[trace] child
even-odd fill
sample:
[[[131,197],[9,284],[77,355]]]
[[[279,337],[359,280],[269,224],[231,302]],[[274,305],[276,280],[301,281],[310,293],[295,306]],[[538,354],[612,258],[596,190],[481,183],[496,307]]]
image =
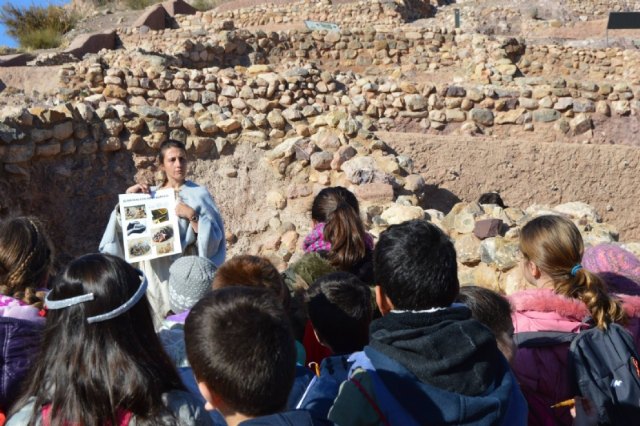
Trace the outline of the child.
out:
[[[339,385],[348,378],[348,372],[351,364],[348,360],[349,355],[357,351],[361,351],[368,342],[369,326],[372,315],[372,294],[369,287],[352,274],[341,272],[336,272],[317,279],[307,292],[307,310],[315,333],[320,343],[330,348],[334,355],[324,359],[320,367],[319,376],[314,378],[296,407],[310,411],[314,418],[326,420],[331,406],[338,393]]]
[[[71,262],[46,298],[47,316],[40,355],[33,365],[25,391],[8,420],[7,426],[34,424],[69,425],[74,424],[91,425],[165,424],[210,425],[211,421],[202,404],[184,390],[174,366],[164,351],[154,331],[151,308],[145,296],[147,281],[143,274],[118,257],[99,254],[89,254],[76,259]]]
[[[497,424],[526,425],[526,403],[507,362],[498,349],[493,334],[484,326],[472,318],[468,308],[453,303],[459,291],[455,248],[452,243],[438,227],[426,221],[414,220],[390,227],[382,233],[374,254],[376,302],[383,316],[371,323],[369,345],[351,357],[354,362],[349,379],[342,386],[329,415],[330,420],[342,426],[369,424],[402,425],[438,424],[443,425],[492,425]]]
[[[501,295],[489,289],[477,286],[465,286],[460,288],[460,292],[457,298],[457,302],[462,303],[470,309],[472,317],[488,327],[493,333],[496,338],[498,347],[508,361],[512,363],[515,353],[516,347],[513,339],[514,329],[511,317],[512,311],[509,301]]]
[[[52,245],[41,222],[33,217],[19,217],[6,220],[0,225],[0,375],[0,411],[6,413],[17,398],[19,388],[30,368],[31,362],[37,353],[45,319],[38,314],[43,306],[44,291],[51,273],[54,260],[54,254]]]
[[[531,220],[521,229],[520,236],[521,265],[525,279],[536,288],[515,293],[509,297],[514,308],[513,321],[516,334],[530,332],[557,332],[576,333],[590,326],[584,321],[590,315],[598,328],[605,329],[612,323],[625,323],[632,335],[637,348],[640,341],[640,296],[616,295],[609,292],[605,283],[599,276],[582,267],[584,244],[580,231],[572,221],[562,216],[542,215]],[[514,364],[514,370],[530,407],[529,425],[546,425],[550,424],[569,425],[572,421],[568,407],[551,409],[550,405],[572,398],[576,393],[569,374],[569,344],[531,348],[523,347],[517,349]]]
[[[239,255],[225,262],[218,270],[213,282],[213,290],[230,287],[247,286],[267,289],[276,297],[286,312],[290,313],[290,295],[281,275],[270,261],[265,258],[251,255]],[[313,377],[313,373],[304,367],[305,363],[305,353],[303,345],[296,341],[296,377],[290,393],[287,408],[293,408],[306,389]]]
[[[327,273],[339,271],[352,273],[367,284],[373,285],[373,275],[372,256],[374,244],[373,238],[366,231],[360,216],[359,204],[354,194],[345,188],[338,186],[323,189],[317,194],[312,203],[311,214],[313,229],[304,239],[303,248],[306,254],[300,260],[289,267],[284,273],[287,286],[294,292],[294,299],[298,300],[301,292],[306,290],[316,279]],[[302,338],[307,354],[307,363],[319,363],[332,352],[320,345],[314,337],[310,323],[303,316],[299,322],[306,322],[304,332],[295,335]]]
[[[235,286],[216,290],[206,296],[193,308],[185,323],[185,336],[188,356],[203,396],[207,401],[207,408],[219,410],[229,426],[244,425],[242,426],[277,424],[309,425],[314,424],[308,412],[302,411],[283,412],[295,375],[295,346],[289,320],[280,303],[268,289]]]

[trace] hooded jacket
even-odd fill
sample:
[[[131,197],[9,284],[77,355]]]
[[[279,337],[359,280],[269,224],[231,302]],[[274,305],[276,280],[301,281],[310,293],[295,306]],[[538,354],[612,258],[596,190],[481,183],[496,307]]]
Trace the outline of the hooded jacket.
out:
[[[387,424],[394,425],[422,425],[427,424],[450,425],[526,425],[527,410],[525,401],[505,358],[498,349],[494,335],[484,326],[472,318],[469,310],[464,305],[432,311],[416,312],[392,312],[372,323],[370,345],[362,352],[353,355],[354,363],[350,380],[344,383],[329,414],[329,419],[342,426]]]
[[[23,304],[19,301],[7,296],[0,296],[0,348],[0,411],[7,412],[19,395],[20,387],[28,372],[32,361],[37,355],[44,326],[44,319],[38,315],[38,309]]]
[[[572,420],[568,408],[551,409],[550,405],[572,398],[575,393],[571,386],[568,362],[568,355],[569,343],[535,348],[518,348],[513,365],[516,376],[529,405],[529,424],[533,426],[572,425]],[[570,332],[577,333],[589,327],[583,320],[591,314],[582,301],[556,294],[552,289],[533,289],[515,293],[509,298],[514,310],[512,317],[515,333],[547,331]],[[631,333],[637,348],[640,342],[640,296],[616,295],[622,301],[622,305],[628,317],[626,327]]]

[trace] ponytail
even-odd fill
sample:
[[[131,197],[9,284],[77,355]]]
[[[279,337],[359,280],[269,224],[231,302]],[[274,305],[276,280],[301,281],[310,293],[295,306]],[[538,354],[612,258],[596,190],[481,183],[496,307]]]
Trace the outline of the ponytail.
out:
[[[582,268],[580,263],[584,252],[584,242],[578,229],[572,221],[564,217],[555,215],[543,215],[530,220],[520,231],[520,249],[525,259],[532,262],[552,279],[555,292],[563,296],[580,300],[586,305],[597,327],[603,329],[613,322],[624,322],[626,318],[620,302],[609,294],[606,286],[600,277]]]
[[[578,270],[569,274],[570,278],[565,281],[558,283],[555,287],[557,293],[569,297],[580,299],[587,307],[596,326],[601,329],[606,329],[610,323],[626,323],[626,315],[621,305],[620,301],[610,296],[602,279],[596,275],[582,268]]]
[[[365,257],[367,248],[365,241],[366,234],[361,219],[356,211],[350,204],[345,201],[340,201],[332,212],[328,214],[327,220],[324,229],[324,240],[331,242],[331,249],[328,255],[329,262],[338,269],[344,271],[350,270],[352,266]]]

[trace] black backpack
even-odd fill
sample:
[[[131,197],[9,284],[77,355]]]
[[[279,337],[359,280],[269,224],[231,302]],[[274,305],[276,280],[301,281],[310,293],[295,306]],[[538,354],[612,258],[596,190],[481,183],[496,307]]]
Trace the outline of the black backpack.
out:
[[[600,424],[624,425],[637,420],[640,413],[640,367],[638,354],[631,335],[621,326],[615,323],[609,325],[606,331],[593,327],[577,333],[559,332],[533,332],[519,333],[514,336],[518,347],[541,347],[570,343],[569,352],[569,374],[577,395],[588,397],[597,407]]]

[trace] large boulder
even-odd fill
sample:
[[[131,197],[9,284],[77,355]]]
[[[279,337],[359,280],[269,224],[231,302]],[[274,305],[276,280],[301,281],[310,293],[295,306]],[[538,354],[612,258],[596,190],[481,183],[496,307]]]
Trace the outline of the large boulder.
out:
[[[82,58],[86,53],[96,53],[103,49],[111,50],[115,48],[116,40],[116,34],[115,30],[110,30],[108,31],[80,35],[73,40],[65,52],[73,55],[78,58]]]
[[[168,1],[162,3],[162,6],[166,11],[169,16],[173,17],[178,14],[189,15],[193,15],[198,11],[194,7],[187,3],[183,0],[172,0]]]
[[[140,27],[145,26],[152,30],[158,30],[165,29],[167,21],[170,17],[167,12],[165,8],[160,4],[156,4],[146,9],[139,17],[132,26],[134,27]]]

